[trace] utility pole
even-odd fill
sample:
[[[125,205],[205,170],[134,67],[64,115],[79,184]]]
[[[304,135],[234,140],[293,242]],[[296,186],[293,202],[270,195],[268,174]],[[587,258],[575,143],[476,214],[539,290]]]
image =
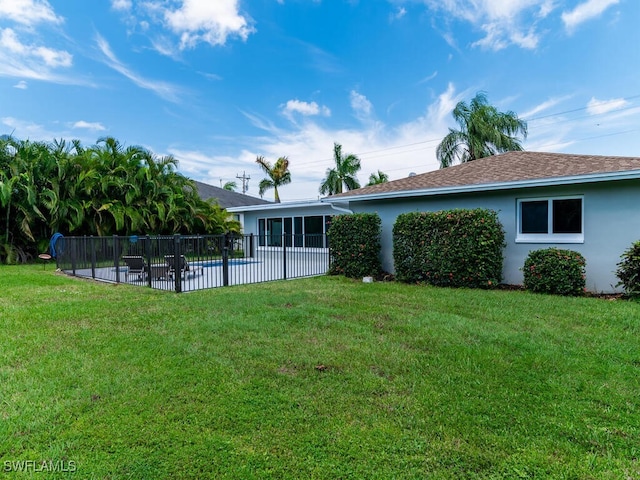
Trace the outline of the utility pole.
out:
[[[241,176],[237,175],[236,178],[242,180],[242,193],[245,194],[248,190],[248,183],[250,179],[250,176],[247,176],[245,172],[243,170],[243,175]]]

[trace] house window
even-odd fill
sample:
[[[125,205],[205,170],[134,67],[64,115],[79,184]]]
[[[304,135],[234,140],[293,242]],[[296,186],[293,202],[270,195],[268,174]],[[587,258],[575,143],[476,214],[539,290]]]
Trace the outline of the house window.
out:
[[[324,243],[324,233],[323,216],[308,216],[304,218],[305,246],[319,248],[323,247]]]
[[[540,199],[518,199],[517,204],[518,213],[517,218],[517,231],[516,242],[529,243],[584,243],[583,214],[583,196],[577,197],[556,197]]]
[[[259,246],[264,247],[279,247],[283,246],[283,240],[286,247],[328,248],[326,233],[332,217],[328,216],[298,216],[296,217],[286,217],[264,218],[258,219],[258,226]]]

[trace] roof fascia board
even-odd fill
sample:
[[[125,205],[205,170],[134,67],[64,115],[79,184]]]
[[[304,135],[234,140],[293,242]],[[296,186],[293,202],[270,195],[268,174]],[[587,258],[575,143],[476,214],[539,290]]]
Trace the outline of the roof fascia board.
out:
[[[225,209],[229,212],[234,213],[238,213],[254,211],[275,210],[291,209],[309,207],[325,207],[328,205],[321,201],[316,201],[312,202],[302,202],[280,203],[274,203],[253,205],[242,207],[233,207]]]
[[[524,188],[554,186],[558,185],[590,183],[640,178],[640,169],[626,172],[613,172],[550,178],[519,181],[457,186],[388,192],[373,194],[356,195],[336,198],[326,197],[320,201],[331,203],[347,203],[355,201],[363,201],[428,196],[493,191]]]

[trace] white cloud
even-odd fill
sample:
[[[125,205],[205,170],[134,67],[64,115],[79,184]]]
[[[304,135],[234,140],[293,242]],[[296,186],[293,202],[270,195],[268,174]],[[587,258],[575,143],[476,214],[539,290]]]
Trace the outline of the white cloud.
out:
[[[4,117],[0,119],[0,123],[8,128],[16,138],[27,140],[31,139],[35,141],[55,138],[55,135],[51,132],[47,130],[41,125],[28,121],[24,121],[11,117]]]
[[[326,117],[330,116],[331,113],[329,108],[325,106],[320,106],[315,102],[307,102],[296,100],[289,100],[282,108],[283,114],[290,118],[291,118],[294,113],[298,113],[304,116],[312,116],[321,115]]]
[[[527,49],[536,49],[540,40],[540,35],[537,29],[537,23],[542,19],[548,16],[555,8],[555,2],[551,0],[422,0],[433,10],[441,10],[445,12],[448,20],[452,17],[472,24],[484,32],[484,37],[474,42],[472,46],[493,50],[500,50],[512,45]],[[456,43],[449,32],[442,34],[449,45],[454,46]]]
[[[145,0],[135,2],[131,0],[110,0],[112,9],[123,13],[122,19],[132,32],[147,34],[154,49],[162,55],[178,59],[184,50],[191,49],[202,43],[217,46],[226,44],[229,38],[238,38],[244,41],[255,31],[250,17],[240,11],[240,0]]]
[[[111,0],[111,5],[114,10],[127,11],[131,10],[132,6],[132,1],[130,0]]]
[[[597,115],[606,113],[626,107],[628,103],[625,99],[621,98],[608,100],[598,100],[595,98],[593,96],[587,105],[587,112],[591,115]]]
[[[50,4],[45,0],[0,0],[0,18],[8,19],[12,21],[23,25],[30,26],[40,23],[49,23],[58,24],[63,22],[63,18],[56,15]]]
[[[538,14],[540,18],[544,18],[548,16],[556,7],[555,2],[554,0],[547,0],[541,5],[540,6],[539,10],[539,14]]]
[[[3,30],[0,34],[0,46],[12,53],[21,54],[25,54],[29,48],[21,43],[16,34],[14,30],[8,28]]]
[[[350,103],[351,107],[354,111],[357,117],[361,119],[366,119],[370,117],[373,111],[373,107],[371,103],[367,98],[367,97],[359,93],[354,90],[350,91]]]
[[[402,18],[406,15],[407,11],[404,7],[398,7],[396,11],[392,13],[390,17],[392,21],[394,20],[398,20]]]
[[[526,120],[533,117],[539,113],[549,109],[570,98],[570,96],[562,96],[564,97],[551,98],[535,106],[519,115],[519,118]]]
[[[106,58],[105,63],[110,67],[130,80],[139,87],[153,92],[164,99],[174,102],[178,100],[179,88],[166,82],[150,80],[144,78],[127,67],[118,59],[112,51],[109,44],[103,37],[98,34],[96,40],[99,48]]]
[[[103,131],[107,129],[100,123],[98,122],[88,122],[81,120],[82,121],[78,121],[73,124],[73,128],[80,129],[85,129],[97,131]]]
[[[0,119],[0,125],[7,127],[3,130],[10,132],[14,137],[22,140],[43,141],[47,142],[56,139],[66,139],[71,138],[80,140],[84,145],[89,145],[95,143],[95,130],[81,129],[73,130],[73,125],[55,120],[51,120],[46,126],[29,120],[23,120],[13,117],[4,117]]]
[[[330,74],[341,73],[343,69],[340,58],[329,52],[320,48],[315,45],[304,42],[298,42],[306,48],[306,62],[314,69],[323,74]]]
[[[73,55],[63,50],[55,50],[49,47],[30,45],[22,42],[14,30],[7,28],[0,31],[0,76],[21,77],[42,80],[59,81],[69,83],[53,72],[54,69],[71,67],[73,62]]]
[[[213,81],[220,81],[224,78],[218,74],[213,73],[201,72],[196,72],[198,73],[207,79]]]
[[[33,55],[42,59],[47,66],[55,68],[58,67],[70,67],[72,64],[72,55],[65,51],[56,50],[46,47],[38,47],[33,51]]]
[[[600,16],[605,10],[611,6],[619,3],[619,0],[588,0],[585,2],[578,5],[571,11],[566,11],[562,13],[562,20],[564,23],[567,30],[571,32],[579,25],[584,22]]]
[[[526,150],[559,152],[566,151],[573,153],[579,153],[601,155],[628,155],[628,143],[613,141],[613,137],[620,137],[626,134],[631,141],[638,133],[637,125],[640,120],[640,107],[622,98],[615,98],[607,100],[599,100],[592,97],[582,108],[575,104],[571,108],[563,107],[560,113],[540,116],[536,119],[529,122],[529,135],[523,145]],[[559,98],[563,100],[573,98],[573,94]],[[538,110],[535,106],[532,111]],[[610,140],[603,141],[604,137]]]
[[[219,0],[213,1],[183,0],[179,8],[175,9],[165,8],[159,3],[150,2],[151,6],[158,11],[162,12],[166,26],[174,33],[180,36],[180,49],[192,48],[201,41],[214,46],[225,44],[229,36],[236,36],[244,40],[254,31],[246,17],[240,14],[237,0]]]
[[[477,46],[485,49],[497,51],[506,48],[512,44],[525,49],[534,49],[538,46],[539,40],[539,36],[532,26],[528,31],[524,31],[524,28],[518,25],[514,25],[511,19],[502,19],[499,21],[494,21],[482,25],[481,28],[485,33],[485,37],[473,43],[472,46]]]
[[[27,82],[23,80],[20,80],[16,85],[15,83],[14,88],[26,90],[28,87]]]
[[[424,78],[417,83],[420,84],[428,82],[433,79],[438,75],[438,71],[434,71],[432,74]]]

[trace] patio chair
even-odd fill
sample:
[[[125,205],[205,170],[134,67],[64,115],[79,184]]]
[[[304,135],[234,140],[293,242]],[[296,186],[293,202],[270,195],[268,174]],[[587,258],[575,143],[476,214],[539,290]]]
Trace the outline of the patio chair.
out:
[[[146,273],[148,273],[148,268],[143,257],[141,256],[123,256],[122,259],[128,267],[125,273],[125,280],[128,281],[128,275],[137,275],[139,280],[143,280]]]
[[[194,276],[199,272],[203,276],[204,271],[202,266],[194,266],[189,264],[184,255],[180,255],[179,264],[180,273],[181,277],[185,277],[188,272],[193,272]],[[165,261],[167,264],[169,269],[168,272],[168,276],[172,279],[175,271],[175,266],[174,255],[165,255]]]

